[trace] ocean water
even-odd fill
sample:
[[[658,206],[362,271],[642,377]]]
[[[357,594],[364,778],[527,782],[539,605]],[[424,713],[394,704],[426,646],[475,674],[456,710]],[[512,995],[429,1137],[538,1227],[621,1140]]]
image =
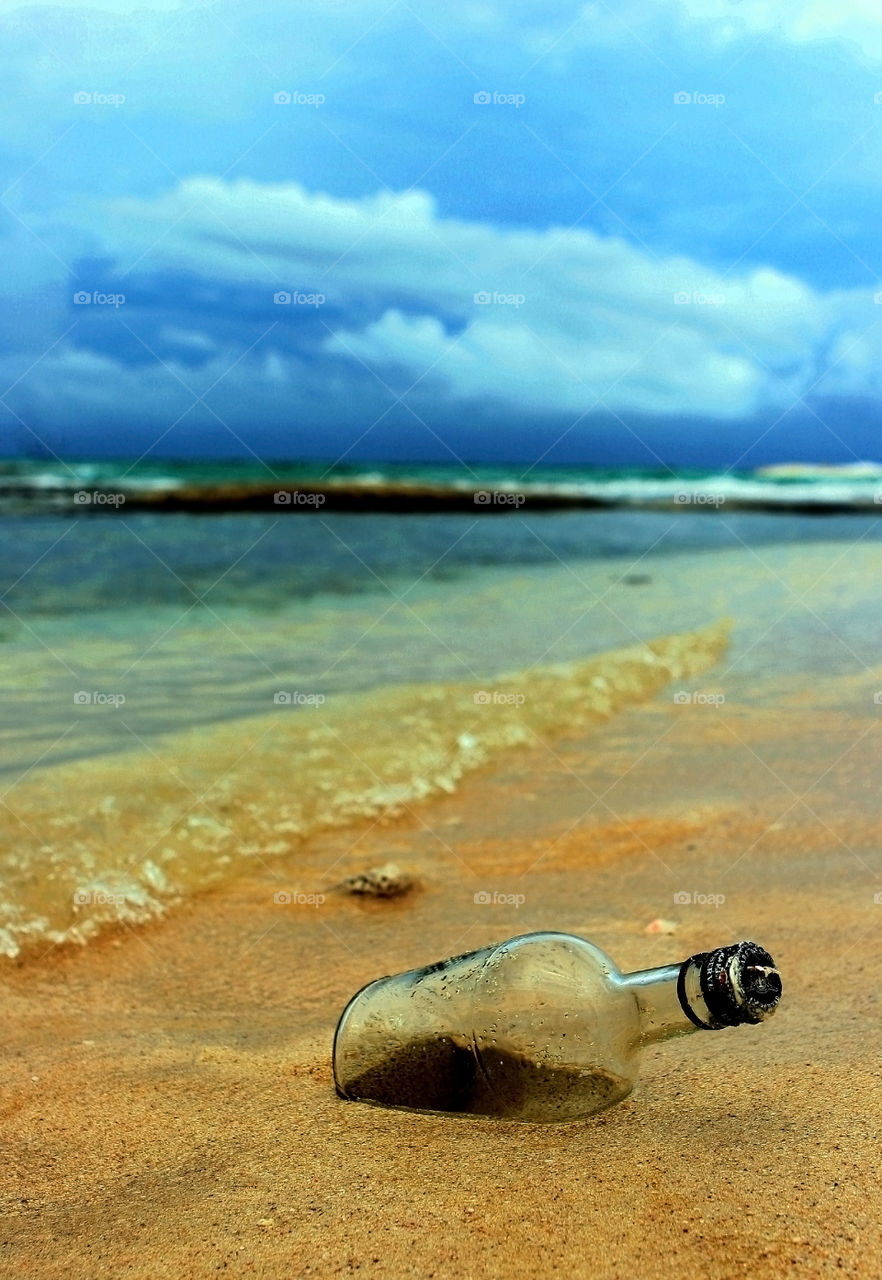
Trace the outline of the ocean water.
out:
[[[465,775],[492,765],[506,753],[593,731],[630,704],[685,694],[760,702],[769,688],[867,672],[878,660],[879,523],[873,508],[850,515],[630,509],[391,516],[313,512],[293,520],[280,513],[51,512],[40,502],[22,512],[20,493],[0,520],[3,725],[0,734],[0,953],[10,957],[89,939],[120,920],[135,923],[160,915],[188,895],[237,875],[255,860],[290,857],[318,831],[396,815],[457,787]],[[116,484],[120,467],[78,464],[77,483]],[[187,483],[213,483],[230,468],[198,466]],[[366,487],[387,485],[389,475],[360,470]],[[180,483],[183,469],[170,466],[153,480]],[[47,471],[27,463],[28,482]],[[484,471],[481,483],[504,483]]]
[[[862,508],[882,503],[882,462],[861,461],[836,465],[795,464],[771,466],[755,470],[678,468],[662,465],[656,468],[571,466],[470,462],[430,463],[375,462],[238,459],[234,461],[112,460],[66,460],[50,458],[0,459],[0,509],[54,507],[79,491],[108,490],[170,492],[180,488],[275,483],[280,485],[353,483],[375,493],[397,484],[470,492],[478,490],[569,495],[597,496],[618,504],[676,497],[681,504],[707,505],[701,498],[766,503],[784,508],[800,505],[822,508],[839,504]]]

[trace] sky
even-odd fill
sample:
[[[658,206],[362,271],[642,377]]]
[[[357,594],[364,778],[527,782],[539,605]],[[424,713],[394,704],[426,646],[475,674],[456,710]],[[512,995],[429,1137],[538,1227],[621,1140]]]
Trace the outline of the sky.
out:
[[[882,460],[882,8],[871,0],[620,0],[320,0],[67,0],[39,5],[0,0],[0,51],[7,74],[0,102],[0,455],[487,460],[746,467],[770,462]]]

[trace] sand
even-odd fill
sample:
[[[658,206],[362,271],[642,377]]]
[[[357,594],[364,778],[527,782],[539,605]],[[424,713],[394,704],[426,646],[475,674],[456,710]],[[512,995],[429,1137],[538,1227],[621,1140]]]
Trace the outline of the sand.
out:
[[[877,813],[879,720],[865,677],[806,695],[765,694],[753,705],[678,708],[660,700],[628,712],[582,739],[521,752],[396,820],[328,835],[285,862],[183,905],[166,920],[5,970],[2,1265],[16,1277],[346,1276],[431,1277],[585,1276],[592,1277],[879,1276],[882,1243],[878,1129],[882,1105],[879,975],[882,941],[882,824]],[[627,970],[668,963],[711,946],[751,936],[769,949],[780,966],[785,996],[768,1024],[695,1035],[647,1051],[639,1084],[629,1099],[588,1120],[552,1126],[418,1114],[345,1101],[334,1094],[329,1051],[336,1018],[349,996],[369,979],[542,927],[569,930],[597,942]],[[279,888],[314,892],[390,857],[420,879],[420,890],[385,902],[329,893],[321,906],[277,904]],[[523,903],[474,903],[481,889],[522,896]],[[672,937],[643,932],[657,915],[677,922]]]

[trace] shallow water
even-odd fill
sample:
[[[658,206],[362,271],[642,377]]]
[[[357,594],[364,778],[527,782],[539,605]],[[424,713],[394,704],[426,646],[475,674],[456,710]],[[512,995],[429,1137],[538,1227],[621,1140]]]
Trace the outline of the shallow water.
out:
[[[401,682],[486,681],[506,671],[579,657],[708,624],[731,613],[735,619],[732,678],[759,679],[772,672],[841,670],[874,662],[876,626],[867,584],[876,572],[878,521],[773,517],[727,517],[616,512],[468,520],[462,517],[341,517],[275,521],[257,516],[1,520],[2,580],[0,778],[86,755],[159,746],[166,732],[266,714],[289,694],[288,715],[310,712],[316,700]]]
[[[0,946],[6,952],[63,941],[83,941],[114,920],[140,921],[160,913],[170,901],[236,875],[253,863],[295,852],[299,842],[326,829],[402,813],[430,796],[454,791],[461,778],[515,747],[527,748],[609,719],[621,707],[652,695],[676,677],[684,679],[704,671],[726,648],[725,630],[710,628],[574,663],[535,667],[478,689],[474,683],[396,685],[366,693],[348,693],[306,710],[288,708],[233,724],[185,729],[164,736],[158,750],[138,742],[139,749],[34,771],[10,787],[0,815],[4,852]],[[110,714],[105,706],[84,709]]]
[[[3,771],[1,950],[8,954],[91,938],[112,922],[146,920],[182,897],[238,874],[256,861],[289,856],[317,831],[383,818],[458,786],[460,779],[512,749],[559,740],[649,698],[689,704],[697,715],[813,685],[821,677],[863,674],[879,662],[876,588],[882,565],[876,522],[753,517],[752,544],[729,516],[595,513],[471,522],[461,517],[340,517],[273,522],[256,516],[2,521],[6,556],[0,766]],[[732,622],[728,648],[719,622]]]

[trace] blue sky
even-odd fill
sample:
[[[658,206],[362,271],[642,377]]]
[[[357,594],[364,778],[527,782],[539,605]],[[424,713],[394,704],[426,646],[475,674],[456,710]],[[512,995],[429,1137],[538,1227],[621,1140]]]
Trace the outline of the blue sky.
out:
[[[2,452],[47,449],[63,454],[478,459],[738,465],[796,458],[847,461],[882,457],[882,269],[878,234],[882,180],[882,11],[868,1],[657,0],[545,5],[536,0],[323,0],[100,0],[24,6],[7,0],[0,12],[0,44],[9,76],[0,105]]]

